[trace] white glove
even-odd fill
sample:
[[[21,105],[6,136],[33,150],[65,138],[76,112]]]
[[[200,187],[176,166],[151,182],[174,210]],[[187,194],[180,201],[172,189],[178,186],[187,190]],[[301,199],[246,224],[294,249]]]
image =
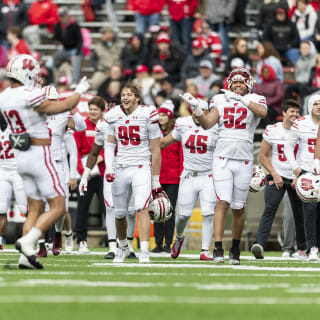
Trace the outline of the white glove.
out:
[[[84,172],[81,178],[79,186],[79,192],[80,196],[84,196],[84,192],[88,191],[87,190],[88,178],[91,172],[91,169],[87,167],[85,167]]]
[[[225,99],[228,100],[232,100],[241,102],[241,103],[247,107],[249,106],[250,100],[246,98],[245,97],[228,90],[222,89],[220,90],[223,92],[224,92]]]
[[[312,168],[312,173],[317,174],[315,175],[320,175],[320,160],[318,159],[314,159],[314,160]]]
[[[79,192],[80,196],[84,196],[84,194],[87,190],[87,188],[88,180],[84,178],[81,178],[79,186]]]
[[[191,106],[194,110],[197,117],[202,115],[203,114],[203,110],[201,108],[198,100],[193,96],[189,93],[183,93],[185,94],[180,94],[181,99],[183,100]]]
[[[81,95],[86,92],[87,92],[90,87],[90,84],[86,76],[82,78],[78,84],[75,90],[75,92],[80,94]]]

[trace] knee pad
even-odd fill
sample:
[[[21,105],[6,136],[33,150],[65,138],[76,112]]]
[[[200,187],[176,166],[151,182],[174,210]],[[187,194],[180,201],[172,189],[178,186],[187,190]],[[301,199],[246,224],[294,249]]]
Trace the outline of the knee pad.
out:
[[[127,216],[127,210],[121,209],[114,209],[113,213],[114,213],[115,218],[121,219]]]
[[[236,201],[232,201],[231,205],[231,209],[239,210],[244,208],[245,206],[245,202]]]

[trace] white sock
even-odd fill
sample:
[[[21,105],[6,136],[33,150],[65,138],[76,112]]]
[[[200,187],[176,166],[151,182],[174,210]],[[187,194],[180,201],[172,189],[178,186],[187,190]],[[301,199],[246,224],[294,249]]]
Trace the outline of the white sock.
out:
[[[149,251],[149,241],[141,241],[140,244],[140,250],[143,251]]]
[[[128,246],[128,244],[127,239],[123,239],[125,240],[119,240],[119,246],[122,247]]]
[[[44,243],[45,243],[45,239],[39,239],[38,242],[39,244]]]
[[[66,235],[70,236],[72,233],[72,229],[68,230],[65,230],[65,235]]]
[[[176,222],[175,220],[176,228],[176,235],[178,238],[182,238],[183,237],[185,228],[187,223],[189,219],[189,217],[181,215],[178,214],[176,217]]]
[[[212,240],[213,234],[213,223],[214,215],[211,215],[207,216],[202,216],[203,220],[202,229],[202,249],[204,250],[208,250],[210,246]]]
[[[115,241],[110,242],[108,243],[109,247],[109,251],[112,252],[116,252],[117,248],[117,245]]]
[[[133,246],[133,240],[131,240],[127,239],[129,248],[131,253],[132,252],[134,251]]]
[[[27,240],[33,242],[31,243],[36,243],[37,240],[41,237],[42,233],[42,232],[39,228],[35,227],[34,227],[23,237]]]
[[[3,243],[3,238],[4,237],[0,236],[0,245],[4,244]]]

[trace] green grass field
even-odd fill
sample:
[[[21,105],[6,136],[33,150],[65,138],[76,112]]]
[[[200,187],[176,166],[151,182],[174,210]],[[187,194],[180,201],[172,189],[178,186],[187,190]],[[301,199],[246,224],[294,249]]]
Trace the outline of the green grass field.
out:
[[[17,270],[18,254],[12,249],[0,253],[1,272],[0,277],[0,319],[42,319],[46,320],[83,319],[89,320],[102,319],[151,319],[228,319],[245,320],[276,319],[320,319],[320,263],[315,263],[281,258],[280,253],[268,252],[265,260],[254,260],[250,253],[242,252],[241,266],[230,266],[227,261],[224,265],[215,265],[211,262],[199,261],[199,252],[183,251],[181,257],[174,261],[168,254],[152,255],[150,264],[144,265],[132,260],[122,264],[115,264],[104,259],[104,251],[95,248],[90,255],[62,254],[57,257],[51,256],[42,259],[44,270]]]

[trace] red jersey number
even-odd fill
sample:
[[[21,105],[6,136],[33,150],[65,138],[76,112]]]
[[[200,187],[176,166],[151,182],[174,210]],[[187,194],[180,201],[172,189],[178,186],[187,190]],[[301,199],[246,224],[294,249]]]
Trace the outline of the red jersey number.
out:
[[[315,138],[313,139],[308,139],[308,150],[310,153],[314,153],[314,150],[317,139]]]
[[[284,153],[284,146],[283,144],[279,144],[277,145],[278,153],[278,157],[279,161],[283,162],[287,161],[287,159]],[[299,146],[297,143],[294,149],[294,156],[296,159],[296,157],[298,150]]]
[[[18,134],[26,132],[26,130],[23,122],[20,117],[19,112],[15,110],[11,110],[9,111],[4,111],[3,113],[6,118],[8,123],[9,123],[12,133],[14,133]]]
[[[207,152],[207,142],[208,138],[207,136],[197,135],[190,135],[190,136],[186,142],[185,145],[186,148],[190,150],[190,153],[196,153],[203,154]]]
[[[246,120],[247,114],[247,109],[242,107],[240,108],[230,107],[226,107],[228,108],[224,108],[224,124],[225,128],[229,128],[229,129],[233,128],[238,129],[246,129],[246,123],[242,121]]]
[[[139,132],[140,130],[139,126],[130,126],[128,127],[124,126],[120,126],[118,129],[118,136],[120,141],[122,145],[129,145],[129,143],[134,146],[140,145],[141,141]]]
[[[10,142],[8,140],[3,142],[0,141],[0,159],[4,160],[5,159],[10,159],[14,158],[14,154],[12,149],[11,146]]]

